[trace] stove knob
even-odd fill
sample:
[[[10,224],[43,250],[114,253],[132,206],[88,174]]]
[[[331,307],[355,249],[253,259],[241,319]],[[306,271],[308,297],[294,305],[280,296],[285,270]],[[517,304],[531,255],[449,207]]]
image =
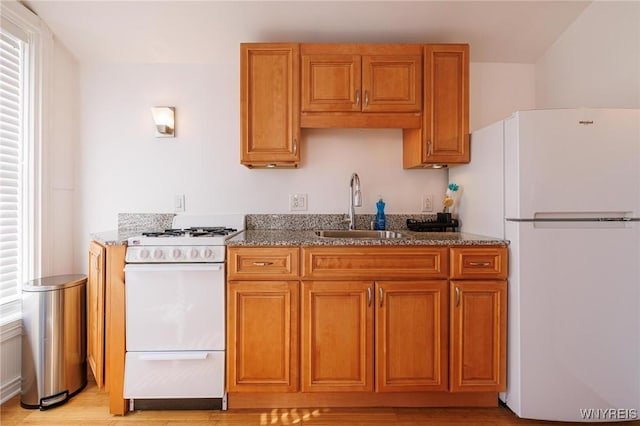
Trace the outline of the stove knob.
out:
[[[156,259],[161,259],[163,258],[163,254],[162,250],[159,249],[155,249],[153,253],[153,257]]]
[[[181,250],[177,248],[175,248],[174,250],[173,248],[172,255],[174,259],[176,259],[180,258],[182,253],[181,254]]]
[[[203,256],[205,259],[213,257],[213,251],[210,249],[204,249],[203,252]]]
[[[194,248],[195,249],[191,249],[190,254],[190,258],[193,259],[197,259],[199,254],[198,250]]]
[[[139,257],[142,259],[147,259],[149,256],[149,251],[146,249],[141,249],[139,253]]]

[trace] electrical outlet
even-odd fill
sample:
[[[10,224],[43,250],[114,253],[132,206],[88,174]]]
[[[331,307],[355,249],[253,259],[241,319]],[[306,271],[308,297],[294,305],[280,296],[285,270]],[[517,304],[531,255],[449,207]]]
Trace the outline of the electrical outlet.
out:
[[[307,194],[289,194],[289,211],[307,211]]]
[[[424,194],[422,197],[422,211],[425,212],[432,212],[434,211],[433,200],[433,194]]]
[[[185,212],[185,195],[183,194],[176,194],[178,195],[174,195],[174,212],[178,213],[183,212]]]

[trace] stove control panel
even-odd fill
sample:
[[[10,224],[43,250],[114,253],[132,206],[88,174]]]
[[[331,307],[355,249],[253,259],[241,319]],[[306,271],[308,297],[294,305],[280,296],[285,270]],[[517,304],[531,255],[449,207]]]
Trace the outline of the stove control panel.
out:
[[[125,260],[128,263],[220,263],[225,261],[225,246],[128,246],[126,251]]]

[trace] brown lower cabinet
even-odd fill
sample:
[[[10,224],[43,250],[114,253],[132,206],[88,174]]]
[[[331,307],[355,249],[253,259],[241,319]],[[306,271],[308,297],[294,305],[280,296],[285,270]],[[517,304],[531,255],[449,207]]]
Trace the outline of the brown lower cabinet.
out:
[[[125,304],[124,273],[126,245],[104,245],[97,241],[90,241],[89,246],[89,261],[87,289],[87,361],[98,386],[109,393],[109,410],[111,414],[122,415],[127,412],[127,402],[123,397],[125,350]]]
[[[272,257],[292,258],[291,247],[272,248],[228,247],[228,255],[251,258],[252,264],[262,268],[259,280],[237,280],[247,272],[234,270],[232,262],[228,271],[227,378],[230,407],[301,406],[312,404],[327,406],[484,406],[497,404],[497,392],[504,390],[506,380],[506,247],[462,248],[408,247],[300,247],[300,262],[293,261],[287,271],[287,280],[279,280],[278,265]],[[268,253],[271,259],[260,259],[260,253]],[[466,262],[467,267],[458,267],[460,261]],[[401,269],[398,264],[416,267]],[[457,271],[453,280],[450,271]]]
[[[298,379],[299,366],[298,359],[299,337],[298,325],[299,287],[298,281],[229,281],[227,296],[227,391],[232,392],[294,392],[299,390]]]
[[[454,392],[505,391],[506,385],[507,283],[503,279],[493,281],[451,281],[451,340],[450,344],[451,358],[451,377],[450,390]]]
[[[227,384],[229,408],[321,407],[496,406],[498,393],[506,388],[507,251],[506,246],[388,246],[234,247],[227,248]],[[102,369],[109,393],[111,414],[122,415],[127,412],[127,401],[123,397],[125,345],[124,245],[108,246],[91,243],[89,285],[94,292],[89,297],[89,308],[100,307],[100,279],[104,280],[104,328],[100,328],[101,315],[90,316],[90,356],[96,360],[92,367],[97,376]],[[104,334],[104,362],[100,368],[99,353],[101,330]]]
[[[87,294],[87,305],[86,309],[87,321],[87,361],[94,378],[97,386],[100,390],[105,384],[105,292],[106,272],[105,268],[106,262],[106,247],[92,240],[89,246],[89,253],[88,277],[86,290]]]
[[[441,343],[447,337],[447,282],[443,281],[302,281],[302,326],[301,333],[302,355],[302,392],[353,391],[402,392],[447,390],[447,357],[446,346]]]

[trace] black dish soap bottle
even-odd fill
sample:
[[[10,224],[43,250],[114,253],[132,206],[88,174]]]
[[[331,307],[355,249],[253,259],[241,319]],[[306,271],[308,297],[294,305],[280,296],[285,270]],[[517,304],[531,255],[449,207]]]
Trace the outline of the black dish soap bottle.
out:
[[[385,230],[386,228],[386,220],[384,210],[385,204],[381,196],[376,204],[377,210],[377,212],[374,224],[374,230]]]

